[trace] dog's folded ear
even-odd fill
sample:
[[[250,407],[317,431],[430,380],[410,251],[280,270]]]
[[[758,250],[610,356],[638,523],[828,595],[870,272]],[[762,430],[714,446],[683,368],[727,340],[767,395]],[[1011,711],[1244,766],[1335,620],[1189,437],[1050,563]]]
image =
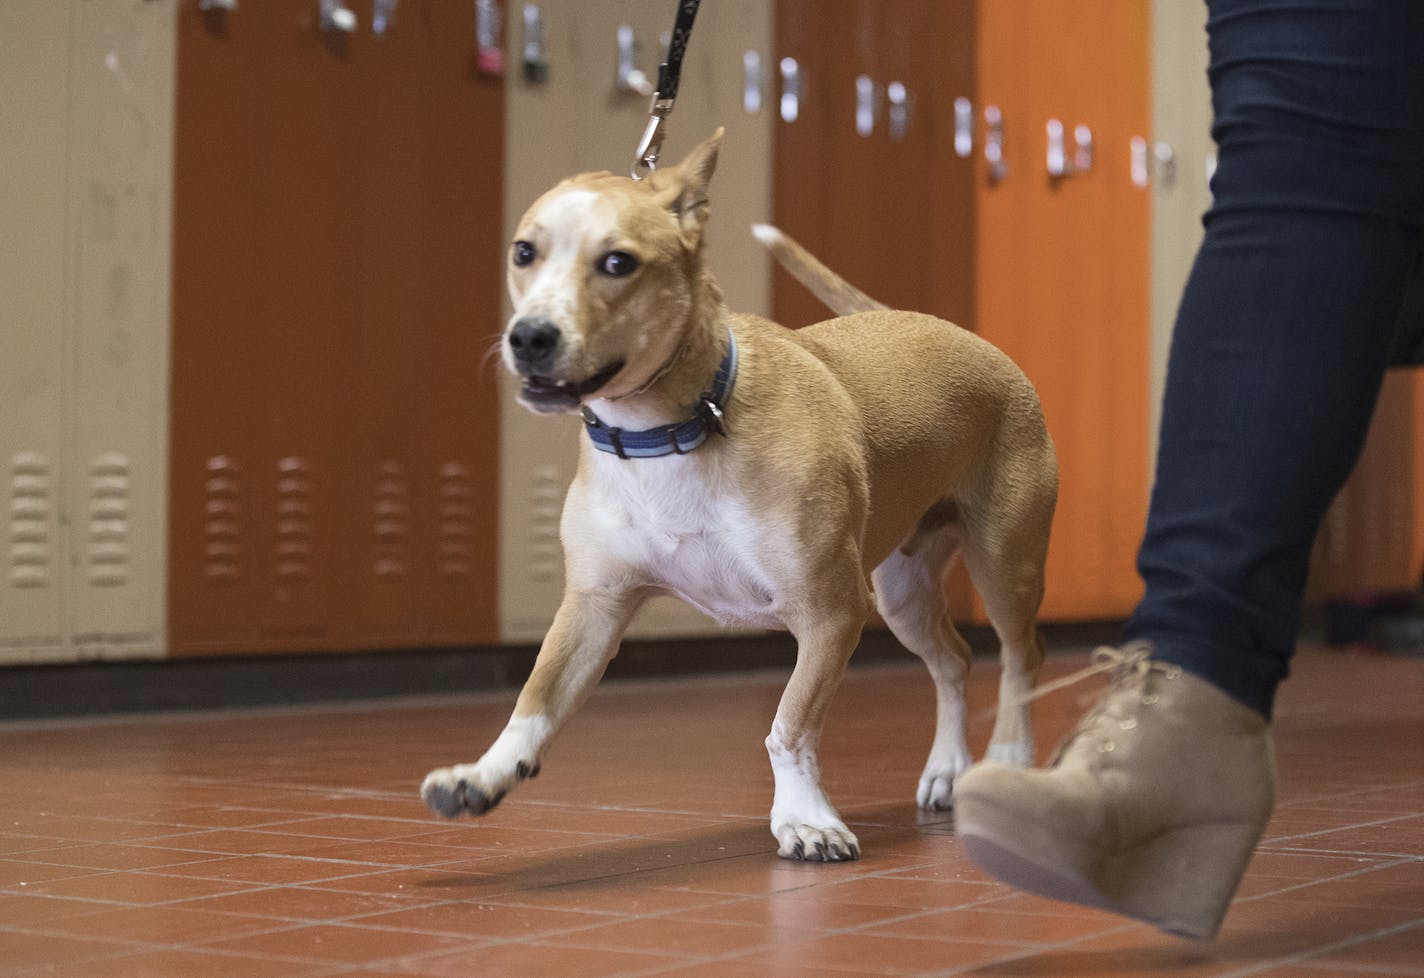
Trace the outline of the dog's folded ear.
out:
[[[667,205],[677,218],[689,246],[695,249],[700,244],[702,230],[707,219],[709,208],[708,188],[717,163],[718,152],[725,130],[720,126],[712,136],[700,144],[675,168],[654,172],[654,187],[666,200]]]

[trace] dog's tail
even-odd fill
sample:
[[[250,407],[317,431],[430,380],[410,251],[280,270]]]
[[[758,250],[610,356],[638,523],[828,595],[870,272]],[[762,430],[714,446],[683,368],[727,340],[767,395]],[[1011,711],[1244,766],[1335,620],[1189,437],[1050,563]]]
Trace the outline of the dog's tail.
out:
[[[848,315],[853,313],[887,309],[886,305],[860,291],[822,263],[801,245],[774,226],[767,224],[753,224],[752,231],[755,237],[765,245],[779,263],[795,278],[822,302],[838,315]]]

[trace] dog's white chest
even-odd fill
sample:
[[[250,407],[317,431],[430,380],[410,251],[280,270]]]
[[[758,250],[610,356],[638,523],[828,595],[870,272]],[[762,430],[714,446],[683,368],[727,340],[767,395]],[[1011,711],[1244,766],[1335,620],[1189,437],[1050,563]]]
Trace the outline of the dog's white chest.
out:
[[[640,570],[650,583],[673,593],[721,623],[776,628],[783,624],[775,611],[774,577],[766,572],[767,530],[737,496],[690,479],[664,482],[653,478],[612,479],[590,495],[597,545]]]

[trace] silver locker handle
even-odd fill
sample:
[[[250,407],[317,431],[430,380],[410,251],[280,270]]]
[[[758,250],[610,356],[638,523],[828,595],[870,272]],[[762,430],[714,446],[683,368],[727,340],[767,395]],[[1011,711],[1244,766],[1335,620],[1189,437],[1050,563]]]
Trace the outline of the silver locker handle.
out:
[[[888,122],[891,138],[897,141],[903,140],[907,134],[910,112],[910,95],[905,85],[897,81],[893,81],[887,86]]]
[[[855,123],[857,133],[864,138],[870,136],[874,130],[877,112],[877,85],[868,75],[860,75],[855,80],[856,96]]]
[[[1148,186],[1150,178],[1148,156],[1148,145],[1146,139],[1140,136],[1133,136],[1130,141],[1129,149],[1131,182],[1135,187],[1144,188]]]
[[[372,30],[378,36],[383,35],[394,23],[398,0],[373,0],[372,9]]]
[[[795,123],[799,116],[799,105],[801,93],[801,82],[799,64],[793,57],[783,57],[779,64],[782,86],[779,109],[782,121],[786,123]]]
[[[1003,121],[1002,112],[998,106],[990,105],[985,108],[984,113],[986,128],[984,154],[989,167],[989,178],[991,183],[998,183],[1007,176],[1007,166],[1003,152]]]
[[[526,81],[535,84],[542,84],[548,80],[549,66],[545,39],[544,18],[540,7],[534,3],[526,3],[523,8],[523,39],[522,50],[523,72]]]
[[[1052,178],[1062,178],[1068,176],[1071,172],[1066,155],[1064,139],[1064,126],[1060,119],[1050,118],[1046,123],[1047,148],[1046,155],[1046,164],[1048,175]]]
[[[1074,126],[1074,144],[1073,167],[1076,172],[1085,172],[1091,169],[1093,164],[1094,138],[1090,127],[1083,124]]]
[[[756,115],[760,113],[762,105],[763,70],[760,52],[749,50],[743,54],[744,77],[743,82],[743,109],[747,115]]]
[[[615,80],[615,88],[620,92],[634,94],[645,98],[652,96],[654,89],[653,82],[635,65],[637,42],[633,26],[624,24],[617,28],[617,56]]]
[[[954,102],[954,147],[957,156],[961,158],[969,158],[973,151],[973,110],[971,101],[966,97],[961,96],[956,98]]]
[[[320,23],[323,31],[344,33],[348,34],[354,32],[358,25],[357,17],[353,11],[345,6],[343,0],[320,0]]]
[[[503,75],[506,65],[506,57],[501,38],[503,23],[503,11],[498,0],[475,0],[476,67],[481,74],[495,76]]]

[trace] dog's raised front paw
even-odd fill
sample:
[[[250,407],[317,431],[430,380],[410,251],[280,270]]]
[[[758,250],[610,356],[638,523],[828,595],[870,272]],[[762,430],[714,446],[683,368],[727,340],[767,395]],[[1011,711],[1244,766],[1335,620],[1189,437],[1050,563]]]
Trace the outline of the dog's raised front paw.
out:
[[[512,783],[535,777],[540,773],[538,763],[517,762],[512,778],[494,779],[479,776],[480,765],[464,765],[432,771],[424,780],[421,787],[422,798],[433,811],[447,818],[454,818],[464,814],[475,816],[482,815],[496,807],[503,799]]]
[[[421,785],[421,795],[428,807],[438,814],[447,818],[453,818],[466,814],[478,816],[484,814],[497,806],[506,793],[501,791],[491,794],[472,784],[467,776],[462,776],[458,768],[444,768],[431,772]]]
[[[775,826],[774,831],[779,843],[778,856],[789,859],[816,862],[834,862],[855,860],[861,856],[857,837],[842,823],[837,822],[830,826],[820,827],[802,824]]]

